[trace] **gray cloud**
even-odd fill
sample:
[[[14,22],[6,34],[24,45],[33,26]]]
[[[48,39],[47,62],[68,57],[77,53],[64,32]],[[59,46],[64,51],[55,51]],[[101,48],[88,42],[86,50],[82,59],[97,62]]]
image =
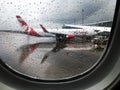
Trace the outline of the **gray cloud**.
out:
[[[86,23],[92,23],[106,21],[112,21],[113,19],[115,8],[115,4],[117,3],[113,0],[108,1],[110,2],[106,1],[108,2],[103,6],[101,6],[101,8],[96,11],[91,15],[87,18],[86,17],[86,21],[85,19]]]
[[[20,29],[19,23],[18,23],[16,18],[15,17],[16,15],[20,15],[30,26],[38,28],[40,23],[44,24],[48,27],[54,28],[55,27],[61,27],[62,25],[67,23],[72,24],[81,24],[82,16],[83,13],[84,15],[84,22],[87,23],[91,23],[100,21],[104,20],[104,21],[108,20],[112,20],[115,6],[115,0],[108,0],[110,1],[104,0],[29,0],[31,1],[25,0],[1,0],[0,3],[0,29]],[[81,11],[84,9],[84,12]]]

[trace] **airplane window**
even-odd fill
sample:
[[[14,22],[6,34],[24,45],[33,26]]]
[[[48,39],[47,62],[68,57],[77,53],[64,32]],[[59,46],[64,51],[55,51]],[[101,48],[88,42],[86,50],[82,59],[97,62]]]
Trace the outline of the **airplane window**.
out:
[[[114,13],[116,1],[114,0],[29,0],[31,1],[25,0],[1,0],[0,3],[0,58],[4,65],[10,69],[14,72],[19,74],[33,79],[44,80],[58,80],[69,79],[77,76],[82,75],[88,71],[97,64],[100,60],[100,58],[106,49],[110,34]]]

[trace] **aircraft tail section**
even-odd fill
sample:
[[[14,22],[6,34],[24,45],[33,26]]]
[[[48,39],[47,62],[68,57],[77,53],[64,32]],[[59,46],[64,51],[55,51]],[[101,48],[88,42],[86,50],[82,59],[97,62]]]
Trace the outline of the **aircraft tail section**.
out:
[[[34,36],[41,36],[37,31],[30,27],[28,25],[21,17],[22,16],[16,15],[16,17],[20,24],[22,28],[22,30],[23,30],[28,34]]]
[[[22,16],[17,15],[16,17],[24,31],[28,32],[28,28],[29,30],[28,24],[20,17]]]
[[[41,24],[40,25],[40,26],[43,30],[44,32],[49,33],[45,27]]]

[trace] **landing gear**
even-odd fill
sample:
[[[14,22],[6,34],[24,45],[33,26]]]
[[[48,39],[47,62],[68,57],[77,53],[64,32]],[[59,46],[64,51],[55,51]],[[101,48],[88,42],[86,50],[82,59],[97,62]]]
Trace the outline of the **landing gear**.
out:
[[[56,35],[56,41],[58,42],[62,42],[67,40],[66,35]]]

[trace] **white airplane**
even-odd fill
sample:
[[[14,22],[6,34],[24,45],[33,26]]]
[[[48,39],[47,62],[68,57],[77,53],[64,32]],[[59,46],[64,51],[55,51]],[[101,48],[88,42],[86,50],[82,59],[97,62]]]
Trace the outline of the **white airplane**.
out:
[[[28,26],[28,25],[20,16],[16,16],[16,17],[21,25],[22,29],[22,31],[23,29],[25,33],[33,36],[42,37],[56,37],[56,40],[61,40],[59,41],[73,39],[74,38],[74,34],[70,33],[68,34],[59,32],[55,32],[55,29],[54,32],[50,32],[45,29],[45,27],[44,27],[41,25],[40,25],[42,29],[34,29]],[[43,31],[44,31],[44,32],[43,33]]]
[[[111,27],[107,27],[97,26],[89,26],[79,25],[75,25],[65,24],[64,26],[68,28],[74,28],[79,29],[83,29],[88,31],[88,30],[92,33],[93,32],[100,33],[104,32],[102,33],[106,32],[110,32],[111,31]]]
[[[99,31],[99,33],[104,32],[110,32],[111,28],[109,27],[105,27],[91,26],[73,25],[66,24],[65,26],[77,28],[78,29],[47,29],[42,25],[40,24],[41,29],[34,29],[28,26],[28,25],[21,17],[17,15],[18,16],[16,16],[22,27],[22,28],[25,32],[25,33],[33,36],[42,37],[55,37],[57,41],[62,41],[72,39],[76,36],[91,36],[96,35]]]
[[[22,28],[25,32],[26,33],[30,35],[42,37],[56,37],[56,40],[61,40],[72,39],[76,36],[84,36],[82,35],[91,36],[97,34],[92,28],[87,28],[73,29],[47,29],[42,25],[40,23],[40,27],[43,29],[34,29],[28,26],[28,25],[20,16],[16,16],[22,27]]]

